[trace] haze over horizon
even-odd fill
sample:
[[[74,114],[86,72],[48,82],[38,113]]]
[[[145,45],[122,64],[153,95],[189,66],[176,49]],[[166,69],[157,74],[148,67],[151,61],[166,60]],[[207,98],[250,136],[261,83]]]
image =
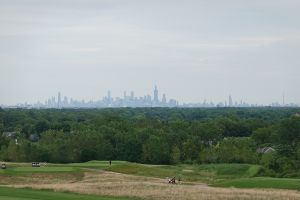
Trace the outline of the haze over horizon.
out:
[[[161,97],[162,93],[166,93],[168,99],[173,98],[181,102],[203,102],[203,100],[218,102],[226,100],[230,93],[235,101],[243,100],[250,103],[267,104],[274,102],[282,102],[282,95],[285,94],[286,103],[300,103],[299,87],[300,83],[300,62],[299,58],[300,42],[300,1],[294,0],[255,0],[251,1],[241,0],[231,0],[227,1],[215,0],[208,1],[200,0],[175,1],[101,0],[51,0],[40,1],[36,0],[0,0],[0,104],[13,104],[27,102],[43,101],[59,92],[63,94],[77,99],[94,100],[102,98],[110,89],[113,97],[123,95],[123,91],[134,91],[137,97],[152,93],[154,85],[158,85]]]

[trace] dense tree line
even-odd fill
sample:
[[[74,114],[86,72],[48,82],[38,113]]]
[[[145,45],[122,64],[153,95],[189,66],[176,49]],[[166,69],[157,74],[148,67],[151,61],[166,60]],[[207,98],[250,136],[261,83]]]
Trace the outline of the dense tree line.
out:
[[[83,162],[91,160],[125,160],[135,162],[158,164],[201,163],[251,163],[264,165],[262,173],[275,176],[300,176],[300,116],[300,108],[214,108],[210,109],[182,108],[121,108],[119,109],[73,109],[61,110],[51,109],[47,110],[19,109],[0,109],[0,160],[21,162],[39,161],[63,163],[74,162]],[[257,150],[264,147],[272,147],[275,151],[267,153],[261,153]]]

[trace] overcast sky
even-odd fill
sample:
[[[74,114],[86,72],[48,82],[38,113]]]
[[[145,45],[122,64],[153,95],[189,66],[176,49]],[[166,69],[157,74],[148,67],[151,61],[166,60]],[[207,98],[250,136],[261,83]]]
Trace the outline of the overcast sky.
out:
[[[77,99],[94,100],[102,98],[110,89],[113,97],[122,96],[123,90],[134,91],[136,95],[152,94],[153,87],[157,83],[160,94],[166,93],[168,98],[175,98],[181,102],[201,102],[205,99],[217,102],[227,100],[230,93],[234,101],[242,100],[253,103],[262,103],[281,102],[283,92],[286,97],[286,102],[300,103],[300,0],[171,0],[79,0],[0,0],[0,104],[14,104],[20,102],[30,102],[43,101],[61,91],[62,95],[72,96]]]

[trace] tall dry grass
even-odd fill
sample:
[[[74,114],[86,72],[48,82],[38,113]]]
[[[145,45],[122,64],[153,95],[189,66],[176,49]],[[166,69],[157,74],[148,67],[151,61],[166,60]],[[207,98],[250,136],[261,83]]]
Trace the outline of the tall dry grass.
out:
[[[18,187],[47,188],[56,190],[57,191],[68,191],[87,194],[106,195],[120,196],[139,197],[144,199],[163,200],[282,200],[280,199],[289,200],[293,200],[300,199],[300,192],[289,190],[258,189],[245,189],[223,188],[215,188],[200,184],[188,185],[183,184],[177,185],[168,185],[163,179],[151,178],[129,175],[120,174],[118,173],[98,171],[89,171],[91,172],[86,172],[84,177],[81,181],[73,182],[67,181],[63,183],[56,182],[56,183],[35,184],[31,183],[25,184],[15,184],[11,186]]]

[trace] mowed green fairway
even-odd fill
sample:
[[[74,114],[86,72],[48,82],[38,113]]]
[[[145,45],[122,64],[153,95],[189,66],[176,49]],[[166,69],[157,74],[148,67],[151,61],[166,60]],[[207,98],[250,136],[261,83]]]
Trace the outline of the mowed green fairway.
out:
[[[8,171],[15,172],[71,172],[77,170],[72,167],[34,167],[36,168],[30,167],[13,167],[15,168],[8,169]]]
[[[220,180],[224,180],[238,178],[247,178],[255,176],[258,172],[261,167],[257,165],[243,164],[218,164],[196,165],[189,165],[185,164],[179,165],[148,165],[132,163],[122,163],[124,164],[115,165],[108,168],[108,170],[120,173],[130,174],[142,176],[155,177],[160,178],[171,177],[175,177],[179,178],[184,181],[193,182],[204,182],[210,184]]]
[[[227,187],[246,188],[270,188],[283,189],[287,189],[300,190],[300,179],[277,178],[262,177],[255,177],[251,178],[243,178],[237,179],[227,180],[214,184],[214,186],[223,187]]]
[[[110,197],[95,196],[89,195],[84,195],[72,193],[67,193],[55,192],[48,190],[42,190],[22,189],[0,187],[0,200],[132,200],[136,198]]]

